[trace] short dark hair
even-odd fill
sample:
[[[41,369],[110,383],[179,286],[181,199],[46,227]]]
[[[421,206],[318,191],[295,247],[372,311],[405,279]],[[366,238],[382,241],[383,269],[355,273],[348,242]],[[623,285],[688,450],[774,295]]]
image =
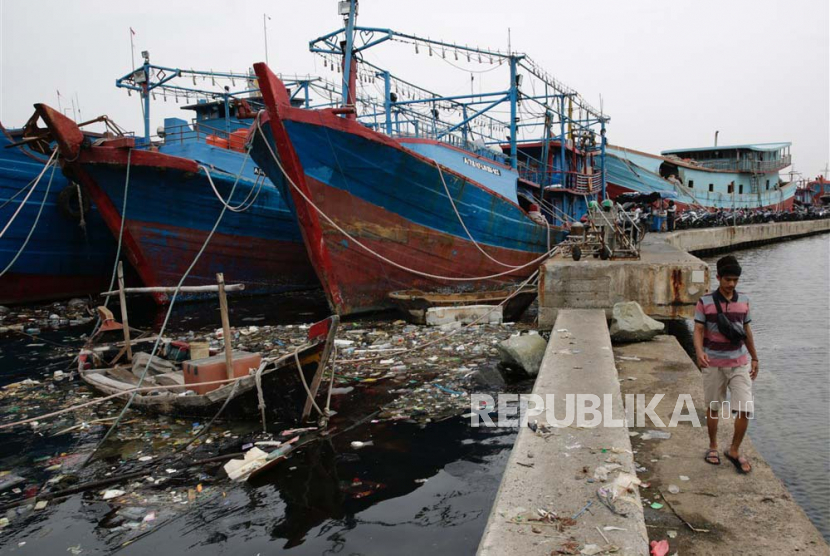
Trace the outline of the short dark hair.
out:
[[[716,264],[718,276],[722,277],[729,276],[735,276],[740,277],[742,269],[736,257],[732,255],[726,255],[718,260]]]

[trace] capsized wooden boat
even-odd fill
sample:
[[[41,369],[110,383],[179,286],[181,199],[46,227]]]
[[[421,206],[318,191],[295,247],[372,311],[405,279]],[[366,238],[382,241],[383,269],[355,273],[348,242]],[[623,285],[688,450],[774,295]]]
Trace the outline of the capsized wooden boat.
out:
[[[131,406],[150,413],[188,417],[206,416],[211,418],[228,401],[222,415],[222,419],[259,419],[260,413],[255,374],[255,369],[239,380],[234,393],[234,383],[225,383],[204,394],[198,394],[185,384],[182,363],[175,360],[171,342],[165,342],[166,350],[160,350],[162,357],[154,356],[146,377]],[[335,315],[309,327],[307,343],[298,348],[297,352],[272,360],[262,359],[261,386],[268,419],[286,423],[296,423],[307,420],[311,415],[312,406],[303,381],[315,397],[333,344],[339,320]],[[136,388],[156,338],[150,337],[132,341],[133,363],[107,364],[124,351],[124,342],[116,342],[82,350],[79,357],[78,368],[81,379],[98,393],[108,395],[123,393],[125,401]],[[297,370],[296,360],[299,360],[303,378]]]
[[[407,290],[392,292],[387,295],[397,306],[410,322],[417,324],[425,324],[426,313],[429,308],[438,307],[454,307],[476,305],[498,305],[504,302],[503,310],[504,320],[509,321],[519,318],[535,299],[538,293],[538,287],[528,285],[523,287],[517,293],[515,288],[461,293],[441,293],[433,292],[429,293],[418,290]]]

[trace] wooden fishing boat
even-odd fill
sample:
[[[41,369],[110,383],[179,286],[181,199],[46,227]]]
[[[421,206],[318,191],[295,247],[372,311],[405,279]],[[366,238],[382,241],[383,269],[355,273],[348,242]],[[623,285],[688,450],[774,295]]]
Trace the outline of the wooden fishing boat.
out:
[[[6,228],[4,234],[0,234],[0,304],[4,305],[85,296],[100,292],[108,283],[117,245],[108,230],[96,205],[92,203],[82,186],[71,182],[58,171],[43,170],[53,152],[49,140],[38,142],[30,141],[27,134],[39,131],[31,118],[23,128],[7,129],[0,122],[0,229]]]
[[[493,291],[518,285],[536,272],[540,264],[566,235],[565,220],[578,220],[587,209],[587,203],[602,191],[605,115],[589,106],[579,95],[542,71],[527,55],[470,48],[386,29],[355,26],[357,3],[353,0],[338,4],[349,24],[310,43],[311,51],[342,60],[342,106],[307,109],[294,106],[286,85],[263,63],[253,64],[266,110],[255,119],[251,156],[278,187],[296,215],[307,251],[334,312],[342,316],[393,307],[388,292],[413,289],[461,293]],[[485,93],[444,96],[395,77],[389,70],[372,65],[361,52],[394,39],[401,40],[430,52],[483,59],[499,64],[508,88]],[[383,76],[383,98],[357,94],[357,78]],[[518,117],[522,98],[539,104],[544,111]],[[561,121],[559,143],[552,141],[554,120]],[[509,108],[510,120],[499,119]]]
[[[409,321],[416,324],[425,324],[426,313],[429,308],[440,307],[454,307],[476,305],[498,305],[503,303],[503,317],[507,322],[519,318],[538,295],[538,287],[528,285],[521,288],[517,293],[515,289],[506,289],[490,291],[459,293],[449,293],[425,292],[418,290],[408,290],[392,292],[388,295]]]
[[[293,353],[274,359],[263,358],[256,368],[245,369],[238,380],[225,379],[220,382],[187,383],[188,364],[207,362],[217,357],[192,361],[180,361],[182,350],[189,349],[181,343],[162,339],[159,355],[151,357],[147,374],[132,403],[133,408],[155,414],[189,417],[212,417],[224,406],[222,417],[235,419],[260,418],[261,414],[259,406],[260,392],[265,404],[266,417],[285,423],[297,423],[307,420],[311,415],[312,405],[309,394],[316,396],[333,343],[339,320],[336,315],[309,327],[307,343],[301,346]],[[82,380],[97,392],[104,395],[122,394],[125,400],[135,391],[157,337],[153,336],[130,341],[134,356],[131,363],[111,363],[125,353],[125,342],[114,342],[81,350],[78,361],[78,371]],[[259,359],[245,356],[259,355],[236,351],[233,361]],[[260,388],[257,387],[257,372],[260,376]],[[234,365],[237,377],[239,377],[238,366]],[[302,372],[298,372],[297,361]]]

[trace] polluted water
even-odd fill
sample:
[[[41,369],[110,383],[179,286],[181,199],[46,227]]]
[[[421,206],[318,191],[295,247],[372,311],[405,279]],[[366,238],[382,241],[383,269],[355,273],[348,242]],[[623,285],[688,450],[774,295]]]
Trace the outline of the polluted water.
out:
[[[88,321],[41,331],[42,342],[8,329],[0,339],[4,372],[0,401],[0,544],[19,553],[107,554],[117,550],[138,554],[160,549],[182,553],[223,553],[233,547],[256,553],[274,544],[301,555],[335,551],[392,554],[405,538],[411,547],[441,543],[458,552],[472,552],[480,538],[515,436],[515,429],[471,428],[469,393],[529,392],[533,380],[499,370],[496,343],[532,326],[524,324],[484,325],[450,330],[409,324],[390,314],[341,324],[333,358],[334,380],[326,372],[320,398],[330,395],[331,416],[327,422],[300,426],[290,423],[249,421],[194,419],[127,411],[106,443],[89,458],[124,406],[118,399],[104,401],[78,379],[72,360],[92,329],[93,312],[83,306]],[[275,356],[287,354],[304,341],[309,324],[325,316],[325,305],[311,301],[290,319],[271,317],[288,314],[284,307],[264,308],[261,300],[234,302],[231,314],[234,348]],[[223,338],[214,307],[184,306],[174,313],[171,340],[207,342],[213,350],[221,349]],[[231,479],[225,466],[257,451],[272,457],[265,471]],[[158,328],[158,316],[138,313],[130,325],[148,329]],[[35,307],[13,313],[37,318],[55,307]],[[80,409],[42,420],[36,418],[72,406]],[[5,426],[33,418],[23,426]]]

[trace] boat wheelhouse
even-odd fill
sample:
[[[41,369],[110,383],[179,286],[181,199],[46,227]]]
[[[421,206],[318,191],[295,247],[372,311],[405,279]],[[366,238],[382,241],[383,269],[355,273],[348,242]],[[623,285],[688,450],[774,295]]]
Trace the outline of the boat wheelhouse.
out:
[[[787,210],[793,207],[795,186],[783,180],[779,173],[791,164],[790,142],[782,142],[667,150],[658,155],[618,146],[608,146],[609,191],[612,196],[628,190],[646,193],[654,191],[673,190],[677,193],[677,202],[682,205],[716,209],[751,209],[765,207]]]

